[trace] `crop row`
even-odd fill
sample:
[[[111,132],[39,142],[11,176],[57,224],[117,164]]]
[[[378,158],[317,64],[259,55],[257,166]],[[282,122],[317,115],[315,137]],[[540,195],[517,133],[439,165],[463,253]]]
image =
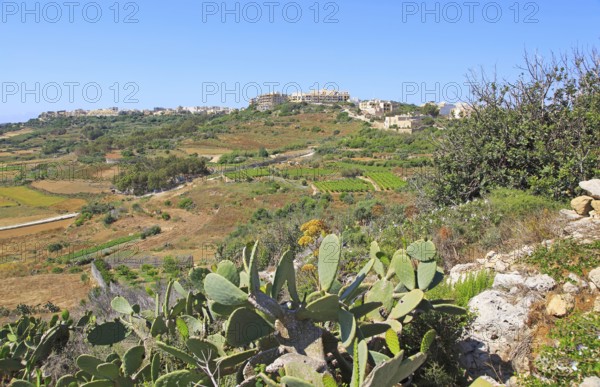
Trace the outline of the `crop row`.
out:
[[[406,185],[406,182],[394,174],[390,172],[372,172],[367,175],[370,179],[374,181],[382,190],[390,190],[398,188]]]
[[[373,190],[373,186],[365,181],[358,179],[342,179],[344,180],[327,181],[319,182],[315,182],[315,186],[321,191],[328,192],[364,192]]]

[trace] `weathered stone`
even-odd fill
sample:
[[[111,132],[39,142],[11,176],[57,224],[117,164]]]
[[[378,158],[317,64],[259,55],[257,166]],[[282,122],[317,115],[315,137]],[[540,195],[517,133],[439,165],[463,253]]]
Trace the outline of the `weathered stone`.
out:
[[[600,297],[596,297],[594,304],[593,311],[597,313],[600,313]]]
[[[484,375],[497,376],[497,370],[501,370],[504,375],[499,375],[502,380],[507,380],[512,374],[513,351],[521,345],[523,339],[531,332],[526,323],[530,307],[541,298],[536,292],[530,292],[524,296],[516,297],[500,290],[494,289],[485,291],[472,298],[468,305],[469,310],[477,314],[477,316],[469,328],[459,346],[461,354],[461,361],[473,377]],[[514,280],[518,277],[509,275],[503,283]]]
[[[584,217],[583,216],[578,214],[577,212],[573,210],[561,209],[560,212],[561,216],[566,219],[570,221],[582,219]]]
[[[495,276],[492,288],[495,289],[510,289],[518,285],[523,285],[525,281],[522,275],[518,273],[499,273]]]
[[[597,211],[594,210],[590,211],[588,215],[592,218],[595,219],[600,219],[600,211]]]
[[[456,265],[449,271],[448,281],[450,284],[454,284],[462,280],[470,273],[476,273],[482,270],[481,264],[473,263],[463,264]]]
[[[546,292],[551,290],[556,286],[556,282],[549,275],[538,275],[526,278],[522,275],[518,273],[498,273],[495,277],[492,287],[494,289],[510,289],[514,287],[525,286],[530,290],[534,290],[540,292]]]
[[[549,303],[546,307],[546,314],[557,317],[564,317],[573,309],[574,305],[572,296],[568,294],[563,294],[561,295],[553,295],[550,299]]]
[[[588,277],[591,282],[595,284],[596,288],[600,288],[600,267],[594,269],[589,272]]]
[[[551,276],[544,274],[542,275],[538,275],[530,277],[525,280],[525,284],[529,289],[534,290],[540,292],[547,292],[555,288],[556,282]]]
[[[591,179],[593,180],[584,181],[580,182],[579,185],[583,190],[587,191],[588,194],[596,199],[600,199],[600,179]]]
[[[591,203],[593,199],[592,197],[586,196],[581,196],[576,198],[571,201],[571,206],[576,212],[578,214],[583,216],[587,216],[592,209]]]
[[[586,377],[579,386],[580,387],[600,387],[600,378],[596,376],[589,376],[591,377]]]
[[[591,203],[592,209],[599,213],[600,213],[600,200],[593,200]]]
[[[594,241],[600,240],[600,220],[588,217],[585,217],[579,220],[569,222],[564,228],[564,233],[570,236],[574,239],[583,243],[591,243]]]
[[[580,290],[578,286],[570,282],[566,282],[563,286],[563,291],[567,293],[574,294],[579,293]]]

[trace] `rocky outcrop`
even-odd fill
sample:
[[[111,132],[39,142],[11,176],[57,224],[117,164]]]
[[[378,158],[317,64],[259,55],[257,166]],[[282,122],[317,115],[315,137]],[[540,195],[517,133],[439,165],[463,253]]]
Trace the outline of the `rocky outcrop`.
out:
[[[569,294],[565,294],[561,295],[553,295],[550,299],[546,307],[546,313],[551,316],[559,317],[563,317],[567,315],[574,307],[574,297]]]
[[[576,213],[582,216],[588,216],[590,212],[594,209],[591,204],[594,199],[589,196],[579,196],[581,197],[574,198],[571,202],[571,206]]]
[[[600,179],[591,179],[593,180],[584,181],[579,183],[580,188],[584,189],[583,190],[587,191],[588,195],[594,198],[595,199],[600,199]]]
[[[556,282],[550,277],[546,275],[527,276],[516,272],[496,275],[492,289],[481,293],[469,301],[469,310],[477,314],[460,345],[462,363],[469,371],[473,377],[484,375],[501,378],[504,383],[516,372],[528,372],[527,348],[532,336],[532,331],[527,325],[528,316],[532,305],[544,299],[546,293],[556,287]]]

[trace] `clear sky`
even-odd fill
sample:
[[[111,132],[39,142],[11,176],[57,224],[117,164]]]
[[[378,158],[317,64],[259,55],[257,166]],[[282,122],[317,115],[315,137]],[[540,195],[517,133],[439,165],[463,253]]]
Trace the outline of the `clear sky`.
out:
[[[0,60],[0,122],[22,121],[48,110],[94,109],[107,107],[138,108],[214,105],[241,107],[259,92],[308,90],[326,87],[349,91],[353,98],[381,98],[420,104],[430,100],[457,100],[457,94],[466,94],[465,75],[469,70],[483,68],[507,77],[515,76],[525,50],[545,56],[577,47],[588,50],[600,46],[600,0],[555,1],[478,1],[437,2],[377,0],[307,1],[208,2],[194,1],[56,1],[1,1],[0,18],[1,49]]]

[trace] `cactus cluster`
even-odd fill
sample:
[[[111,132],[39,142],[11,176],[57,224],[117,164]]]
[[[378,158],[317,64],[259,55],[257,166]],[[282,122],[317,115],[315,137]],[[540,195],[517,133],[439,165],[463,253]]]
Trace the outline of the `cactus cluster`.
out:
[[[26,380],[35,379],[39,380],[39,384],[50,384],[47,380],[39,375],[31,376],[39,371],[37,367],[49,356],[51,352],[64,346],[69,339],[71,331],[82,327],[86,322],[81,320],[74,325],[68,311],[63,311],[61,316],[55,314],[49,322],[29,316],[22,316],[17,322],[3,326],[0,330],[0,380],[14,378],[18,380]]]
[[[319,291],[301,296],[297,294],[293,256],[288,252],[283,254],[272,282],[260,282],[255,256],[258,245],[247,246],[244,252],[244,269],[238,274],[233,264],[221,262],[217,271],[207,275],[204,284],[210,311],[228,318],[225,327],[226,343],[232,347],[253,347],[259,351],[243,364],[238,375],[239,385],[254,385],[259,378],[268,384],[278,383],[273,378],[283,373],[283,384],[299,383],[293,378],[309,378],[312,385],[328,385],[329,381],[357,386],[392,385],[410,377],[425,360],[427,350],[435,338],[435,331],[429,332],[423,339],[422,352],[406,357],[397,341],[403,325],[411,322],[414,314],[436,309],[452,313],[464,313],[464,309],[439,301],[426,299],[426,291],[437,285],[444,276],[434,260],[436,253],[435,246],[430,241],[418,241],[396,252],[390,262],[374,241],[371,247],[369,260],[350,283],[342,284],[337,278],[342,253],[340,239],[335,235],[327,235],[320,244],[318,259]],[[289,300],[278,299],[286,284]],[[265,372],[257,373],[255,369],[257,364],[266,364]],[[386,345],[376,345],[384,337]],[[336,367],[331,364],[331,356],[335,359]]]
[[[162,298],[156,294],[154,310],[141,310],[140,305],[132,305],[123,297],[115,297],[110,305],[120,316],[114,320],[100,323],[90,313],[74,325],[67,315],[60,321],[54,319],[46,327],[38,320],[27,318],[0,331],[0,372],[30,381],[33,369],[71,329],[82,329],[91,345],[111,346],[129,338],[138,342],[119,357],[115,352],[104,359],[82,354],[77,360],[78,372],[57,380],[56,386],[131,386],[218,385],[218,378],[234,374],[239,386],[253,386],[259,383],[270,386],[388,386],[407,383],[418,368],[425,362],[429,348],[436,339],[436,332],[432,330],[424,335],[419,353],[406,354],[399,343],[403,327],[418,314],[433,310],[451,313],[464,313],[463,309],[442,300],[429,300],[426,293],[442,280],[444,274],[435,261],[435,246],[430,241],[417,241],[387,257],[375,241],[371,246],[369,259],[351,281],[343,284],[338,277],[342,256],[341,241],[336,235],[328,235],[322,240],[318,252],[318,290],[310,294],[298,294],[293,254],[289,250],[281,256],[272,281],[261,280],[258,269],[258,242],[245,246],[241,269],[229,261],[220,261],[204,278],[201,292],[188,291],[178,281],[170,281]],[[220,322],[223,326],[217,333],[214,329]],[[49,385],[45,380],[37,385]]]

